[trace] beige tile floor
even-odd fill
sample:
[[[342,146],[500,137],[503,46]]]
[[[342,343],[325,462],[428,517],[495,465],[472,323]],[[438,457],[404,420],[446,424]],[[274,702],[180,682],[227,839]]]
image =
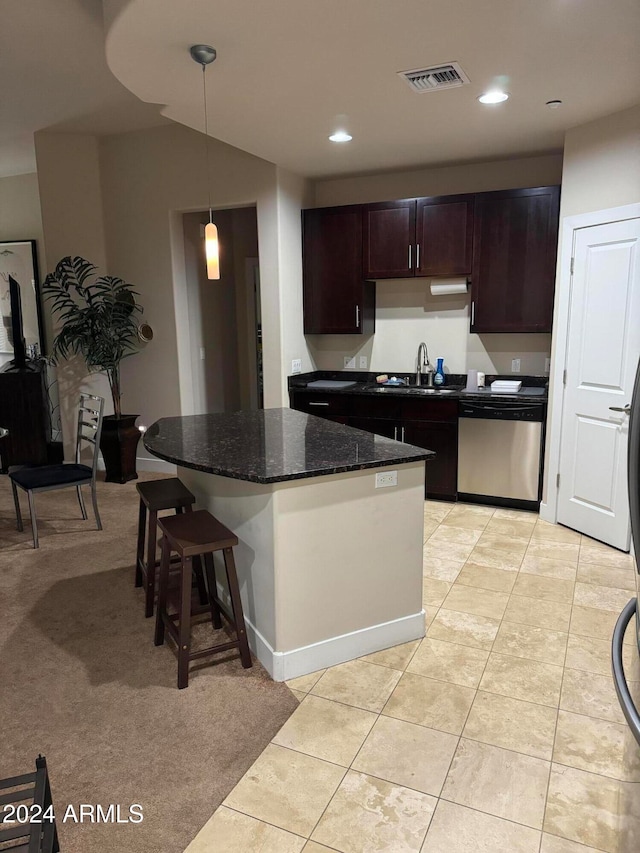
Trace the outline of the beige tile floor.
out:
[[[188,853],[234,850],[243,853],[508,853],[637,853],[640,849],[640,751],[624,722],[610,676],[609,650],[614,621],[635,587],[631,557],[527,513],[476,506],[425,502],[424,598],[428,629],[425,638],[289,682],[301,704],[189,847]],[[640,696],[640,668],[631,636],[626,637],[627,667]]]

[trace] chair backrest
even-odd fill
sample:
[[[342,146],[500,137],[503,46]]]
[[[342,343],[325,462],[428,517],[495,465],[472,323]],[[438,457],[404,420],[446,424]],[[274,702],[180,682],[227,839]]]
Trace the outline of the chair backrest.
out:
[[[79,406],[76,442],[76,463],[80,463],[83,441],[91,445],[92,453],[92,475],[95,479],[98,460],[98,455],[103,418],[104,398],[88,394],[81,394]]]
[[[5,821],[10,814],[15,815],[12,823],[3,823],[0,818],[0,850],[5,851],[28,851],[28,853],[59,853],[59,846],[46,760],[42,755],[36,759],[36,771],[18,776],[0,780],[0,804],[3,804]],[[18,821],[15,816],[22,812],[39,816],[40,821]],[[32,808],[38,806],[38,811]]]

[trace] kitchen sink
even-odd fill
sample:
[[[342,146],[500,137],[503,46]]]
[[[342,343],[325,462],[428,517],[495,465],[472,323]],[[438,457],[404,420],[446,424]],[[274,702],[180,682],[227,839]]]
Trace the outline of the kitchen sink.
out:
[[[372,386],[366,390],[378,393],[389,393],[393,394],[404,393],[431,395],[443,395],[455,393],[459,389],[455,388],[447,388],[443,389],[426,387],[410,386]]]

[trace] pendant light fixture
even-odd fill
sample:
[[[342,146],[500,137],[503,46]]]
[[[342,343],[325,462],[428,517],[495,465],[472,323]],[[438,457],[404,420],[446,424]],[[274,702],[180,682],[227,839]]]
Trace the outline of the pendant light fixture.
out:
[[[209,222],[205,227],[205,249],[207,268],[207,278],[211,280],[220,280],[218,232],[216,226],[212,221],[211,191],[209,160],[208,125],[206,82],[206,67],[216,59],[217,54],[215,49],[208,45],[199,44],[190,47],[190,54],[193,60],[202,66],[203,76],[203,94],[204,116],[205,148],[206,175],[208,194]]]

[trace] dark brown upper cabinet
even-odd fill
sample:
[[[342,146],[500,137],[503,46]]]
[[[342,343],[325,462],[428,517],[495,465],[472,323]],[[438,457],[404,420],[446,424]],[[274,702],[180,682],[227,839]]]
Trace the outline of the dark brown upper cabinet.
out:
[[[363,210],[364,276],[369,279],[400,278],[414,275],[415,247],[416,201],[413,199],[364,205]]]
[[[474,225],[471,319],[471,331],[476,333],[551,332],[558,232],[560,187],[552,186],[476,194]]]
[[[474,195],[458,195],[421,198],[417,199],[416,236],[416,253],[415,276],[445,276],[470,275],[472,270],[473,229],[474,215]]]
[[[474,195],[428,197],[364,205],[363,210],[364,274],[368,279],[399,278],[418,276],[446,276],[471,274],[472,260],[473,222]]]
[[[312,209],[303,211],[303,276],[304,330],[305,334],[372,334],[375,326],[375,284],[365,280],[363,273],[362,238],[362,207],[358,205]]]

